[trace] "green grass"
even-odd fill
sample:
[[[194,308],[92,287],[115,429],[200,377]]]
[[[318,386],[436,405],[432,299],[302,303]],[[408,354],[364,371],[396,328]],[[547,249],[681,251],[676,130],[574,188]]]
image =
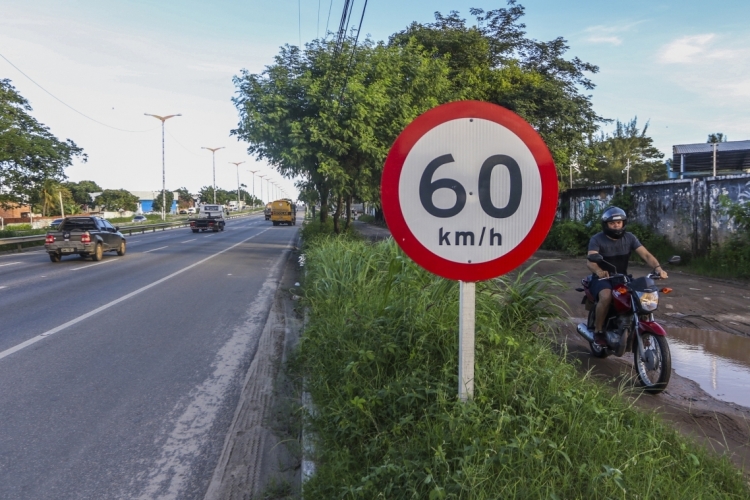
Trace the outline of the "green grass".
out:
[[[724,459],[717,459],[661,424],[655,416],[637,411],[609,389],[579,374],[576,367],[552,350],[546,334],[560,310],[553,296],[557,285],[553,279],[533,275],[533,268],[525,273],[477,284],[477,328],[475,398],[467,404],[457,402],[457,361],[458,285],[420,270],[391,240],[374,245],[350,239],[327,237],[307,246],[303,296],[310,315],[297,360],[298,375],[304,375],[317,409],[309,424],[317,436],[317,473],[304,487],[305,498],[472,499],[509,498],[527,499],[624,498],[632,499],[747,498],[750,493],[740,472]]]

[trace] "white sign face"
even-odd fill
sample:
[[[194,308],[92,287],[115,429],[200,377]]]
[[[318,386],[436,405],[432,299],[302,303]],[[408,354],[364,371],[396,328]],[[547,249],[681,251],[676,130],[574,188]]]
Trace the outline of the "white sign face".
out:
[[[444,122],[428,131],[414,145],[405,158],[398,185],[398,195],[401,212],[408,228],[421,245],[438,257],[457,263],[479,264],[502,257],[521,243],[529,234],[539,215],[542,198],[542,179],[535,158],[525,143],[509,129],[493,121],[479,118],[459,118]]]

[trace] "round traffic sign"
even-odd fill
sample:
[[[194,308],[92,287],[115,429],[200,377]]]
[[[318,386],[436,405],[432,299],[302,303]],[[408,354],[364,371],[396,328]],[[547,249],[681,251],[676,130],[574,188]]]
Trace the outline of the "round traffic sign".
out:
[[[511,271],[527,260],[541,245],[554,219],[558,196],[557,174],[551,154],[538,133],[518,115],[500,106],[478,101],[459,101],[438,106],[417,117],[397,138],[386,159],[381,184],[381,195],[384,214],[393,237],[409,257],[432,273],[454,280],[477,281],[493,278]]]

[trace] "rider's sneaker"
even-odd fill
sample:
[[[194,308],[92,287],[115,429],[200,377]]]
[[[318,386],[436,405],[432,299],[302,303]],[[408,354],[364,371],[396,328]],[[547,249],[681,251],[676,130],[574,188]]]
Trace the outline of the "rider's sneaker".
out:
[[[595,332],[594,335],[594,342],[600,346],[602,347],[606,347],[607,346],[605,333],[603,332]]]

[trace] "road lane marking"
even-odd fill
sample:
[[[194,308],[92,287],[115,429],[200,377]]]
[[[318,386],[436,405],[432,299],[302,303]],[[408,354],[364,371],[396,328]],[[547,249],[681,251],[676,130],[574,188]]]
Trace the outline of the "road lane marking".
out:
[[[95,315],[111,307],[120,303],[187,271],[209,260],[251,240],[269,230],[266,229],[260,232],[218,252],[162,278],[125,295],[93,310],[25,341],[0,353],[0,359],[2,359],[48,337]]]
[[[159,250],[166,248],[168,248],[168,246],[163,246],[165,247],[161,247],[154,249],[142,252],[143,253],[147,253]]]
[[[97,263],[79,267],[71,269],[71,271],[75,271],[91,267],[96,266],[110,262],[113,262],[117,260],[115,259],[109,259]]]
[[[183,241],[180,243],[185,243],[193,241],[195,241],[195,237],[194,239],[186,240],[187,241]]]
[[[7,286],[0,286],[0,290],[1,289],[7,288]]]
[[[19,264],[22,262],[10,262],[12,263],[0,264],[0,267],[10,266],[11,265]]]

